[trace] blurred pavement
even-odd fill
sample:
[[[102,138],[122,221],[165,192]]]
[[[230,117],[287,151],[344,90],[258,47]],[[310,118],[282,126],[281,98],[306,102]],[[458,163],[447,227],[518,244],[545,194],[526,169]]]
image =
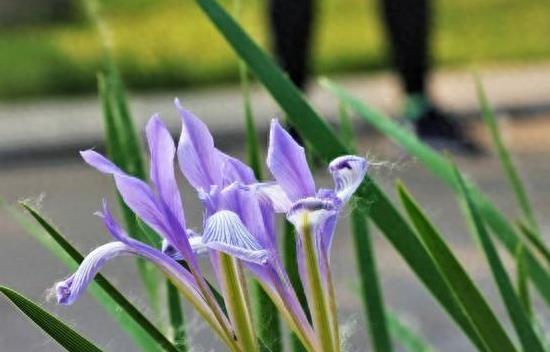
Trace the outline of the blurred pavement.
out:
[[[70,97],[31,101],[20,101],[12,103],[0,103],[0,162],[18,162],[22,158],[40,159],[47,156],[71,153],[85,146],[100,145],[103,138],[103,131],[100,105],[95,97]],[[190,91],[168,91],[160,93],[130,95],[131,107],[137,126],[143,126],[152,113],[160,113],[176,134],[179,128],[179,120],[176,116],[173,100],[177,96],[185,106],[201,117],[216,134],[230,134],[239,136],[243,133],[242,100],[238,86]],[[550,110],[550,63],[525,66],[509,66],[479,71],[492,105],[502,112],[523,116]],[[335,77],[335,81],[369,104],[393,115],[398,114],[401,107],[400,92],[395,76],[389,73],[371,75],[359,74]],[[434,74],[431,87],[437,102],[443,107],[462,116],[474,116],[478,108],[472,71],[441,71]],[[255,87],[252,99],[257,126],[261,130],[266,130],[270,119],[280,114],[278,108],[261,87]],[[337,99],[313,82],[309,94],[314,106],[328,119],[336,120],[338,106]]]

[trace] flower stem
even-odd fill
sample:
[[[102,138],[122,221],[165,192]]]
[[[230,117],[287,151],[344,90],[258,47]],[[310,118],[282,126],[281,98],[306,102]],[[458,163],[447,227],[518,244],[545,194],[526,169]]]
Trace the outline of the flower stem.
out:
[[[230,320],[233,325],[238,343],[243,351],[250,352],[259,351],[256,336],[253,325],[244,279],[240,272],[239,262],[234,258],[224,253],[219,253],[219,258],[223,290]]]
[[[306,217],[301,233],[302,247],[305,263],[305,269],[307,277],[307,284],[309,293],[308,302],[310,306],[314,327],[321,343],[321,350],[325,352],[330,352],[334,351],[333,335],[331,331],[331,323],[329,309],[324,291],[316,248],[316,243],[313,231]]]

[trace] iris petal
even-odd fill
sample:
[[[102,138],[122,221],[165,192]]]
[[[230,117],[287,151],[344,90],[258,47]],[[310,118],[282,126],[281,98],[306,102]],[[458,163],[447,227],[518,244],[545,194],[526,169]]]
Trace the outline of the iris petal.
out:
[[[335,184],[335,190],[338,197],[344,202],[348,201],[364,179],[368,168],[368,161],[364,158],[352,155],[345,155],[347,156],[342,156],[335,159],[329,164],[329,170],[333,177]]]
[[[158,192],[160,199],[177,220],[182,227],[185,228],[185,222],[182,202],[179,190],[176,181],[174,173],[174,166],[175,146],[172,137],[164,124],[158,115],[154,115],[149,121],[146,128],[146,133],[150,154],[150,177]]]
[[[198,190],[203,190],[208,191],[211,185],[222,185],[222,174],[220,166],[220,160],[218,152],[214,145],[213,139],[206,125],[199,119],[189,111],[183,108],[177,99],[176,103],[182,119],[182,129],[177,151],[179,165],[182,172],[192,186]]]
[[[250,186],[259,197],[261,200],[265,201],[270,204],[274,212],[279,213],[286,213],[292,207],[292,202],[279,184],[274,182],[270,182],[266,183],[258,183]]]
[[[271,125],[269,147],[268,151],[267,164],[271,172],[276,180],[292,201],[315,195],[315,184],[310,170],[308,166],[304,150],[291,136],[289,133],[284,130],[276,119],[273,119]]]
[[[260,264],[265,264],[268,260],[268,251],[262,248],[257,239],[249,232],[236,213],[226,210],[221,210],[211,216],[207,219],[203,237],[203,243],[209,248],[220,251],[245,261]]]

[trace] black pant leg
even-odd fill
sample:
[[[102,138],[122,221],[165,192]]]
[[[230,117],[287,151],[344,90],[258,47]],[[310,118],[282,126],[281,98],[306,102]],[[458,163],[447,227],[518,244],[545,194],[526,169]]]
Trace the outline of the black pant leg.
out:
[[[431,11],[429,0],[381,0],[381,8],[385,26],[391,45],[393,62],[399,74],[406,92],[411,94],[418,93],[424,93],[425,87],[426,76],[429,66],[429,55]]]
[[[271,37],[274,53],[280,65],[288,74],[290,78],[299,88],[303,89],[306,83],[309,71],[311,42],[313,19],[313,0],[271,0],[269,5],[271,32]]]

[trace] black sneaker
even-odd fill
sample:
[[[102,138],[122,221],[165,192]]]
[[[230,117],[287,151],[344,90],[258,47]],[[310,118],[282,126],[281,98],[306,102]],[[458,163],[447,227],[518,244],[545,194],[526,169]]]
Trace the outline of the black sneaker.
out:
[[[482,147],[471,138],[465,131],[464,127],[454,120],[453,118],[433,107],[431,107],[415,121],[414,125],[417,136],[436,150],[447,150],[455,153],[476,156],[484,154]]]

